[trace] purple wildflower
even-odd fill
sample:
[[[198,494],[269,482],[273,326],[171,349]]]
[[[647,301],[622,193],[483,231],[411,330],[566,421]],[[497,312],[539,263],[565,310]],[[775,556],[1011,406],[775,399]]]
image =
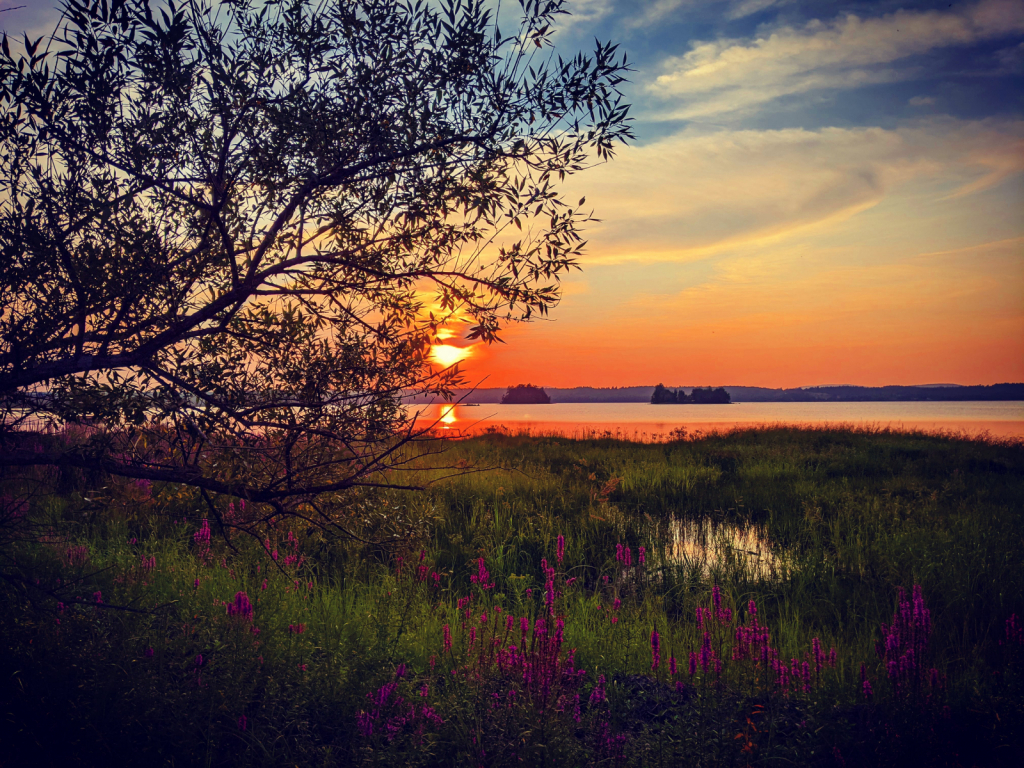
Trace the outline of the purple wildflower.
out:
[[[253,607],[245,591],[237,592],[233,603],[227,604],[227,615],[232,616],[236,616],[243,620],[250,622],[253,620]]]

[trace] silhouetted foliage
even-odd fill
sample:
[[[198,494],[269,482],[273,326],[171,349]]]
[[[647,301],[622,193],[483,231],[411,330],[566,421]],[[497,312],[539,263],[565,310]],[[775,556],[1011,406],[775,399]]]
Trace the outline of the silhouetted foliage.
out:
[[[666,388],[663,384],[659,383],[652,394],[650,401],[653,404],[673,404],[677,403],[677,392]]]
[[[435,332],[454,318],[470,320],[469,337],[493,342],[503,324],[543,314],[558,301],[560,276],[577,265],[585,213],[560,198],[556,183],[596,160],[605,161],[630,132],[618,89],[627,67],[612,44],[564,60],[550,51],[563,0],[522,0],[519,24],[501,33],[495,13],[478,0],[407,4],[395,0],[259,1],[66,0],[60,28],[49,42],[3,39],[0,61],[0,326],[0,464],[91,468],[151,481],[170,481],[277,505],[368,484],[396,484],[390,472],[400,460],[393,438],[412,431],[399,399],[404,390],[448,394],[459,381],[457,369],[436,371],[426,357]],[[12,424],[39,419],[91,424],[71,441],[51,440],[30,451],[11,439]]]
[[[659,383],[652,394],[650,403],[655,404],[727,404],[731,403],[731,397],[725,388],[721,387],[715,389],[695,387],[688,396],[682,389],[674,390],[668,389]]]
[[[551,404],[551,399],[544,389],[530,384],[522,384],[509,387],[501,400],[501,404]]]
[[[711,387],[703,388],[697,387],[693,389],[685,402],[696,404],[729,404],[731,400],[729,393],[722,387],[712,389]],[[678,402],[684,402],[680,397]]]

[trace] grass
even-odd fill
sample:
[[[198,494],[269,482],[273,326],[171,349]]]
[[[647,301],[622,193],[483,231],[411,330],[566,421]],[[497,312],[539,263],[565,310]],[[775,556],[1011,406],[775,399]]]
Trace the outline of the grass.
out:
[[[880,430],[764,428],[662,443],[491,434],[453,444],[443,460],[492,469],[440,480],[424,492],[373,492],[350,498],[348,524],[384,546],[334,539],[279,519],[260,543],[213,529],[208,548],[199,532],[207,509],[185,489],[67,476],[36,476],[46,492],[18,506],[27,478],[7,478],[2,548],[0,693],[4,754],[72,765],[776,765],[1017,765],[1024,742],[1024,647],[1011,617],[1024,615],[1024,452],[1019,444]],[[916,645],[913,669],[894,676],[876,650],[900,597],[917,584],[930,613],[930,640]],[[772,573],[749,566],[756,558],[736,550],[737,532],[748,534],[776,559]],[[752,627],[751,601],[771,639],[750,650],[736,636]],[[709,535],[681,553],[665,549],[674,529]],[[253,614],[228,612],[239,592],[253,604]],[[836,652],[834,666],[811,652],[814,641]],[[616,545],[630,548],[631,567],[616,558]],[[658,631],[659,663],[653,670],[652,632]]]

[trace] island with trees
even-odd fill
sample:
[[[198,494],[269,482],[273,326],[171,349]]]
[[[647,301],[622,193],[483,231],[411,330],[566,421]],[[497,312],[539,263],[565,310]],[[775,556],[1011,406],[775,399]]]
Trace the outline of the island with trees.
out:
[[[501,399],[501,404],[551,404],[551,399],[544,389],[530,384],[522,384],[509,387]]]
[[[650,400],[651,404],[731,404],[731,396],[724,387],[713,388],[709,387],[705,388],[697,387],[693,388],[688,396],[683,389],[671,390],[659,383],[652,394]]]

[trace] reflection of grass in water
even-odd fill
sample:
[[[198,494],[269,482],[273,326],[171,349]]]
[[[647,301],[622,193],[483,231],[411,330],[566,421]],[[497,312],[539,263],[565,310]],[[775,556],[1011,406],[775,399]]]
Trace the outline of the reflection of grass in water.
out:
[[[654,530],[655,541],[663,543],[655,548],[666,564],[677,565],[689,570],[697,570],[706,579],[732,569],[743,571],[752,579],[772,581],[784,577],[788,571],[782,559],[768,541],[762,528],[717,522],[709,519],[696,520],[674,517],[667,522],[668,532]]]

